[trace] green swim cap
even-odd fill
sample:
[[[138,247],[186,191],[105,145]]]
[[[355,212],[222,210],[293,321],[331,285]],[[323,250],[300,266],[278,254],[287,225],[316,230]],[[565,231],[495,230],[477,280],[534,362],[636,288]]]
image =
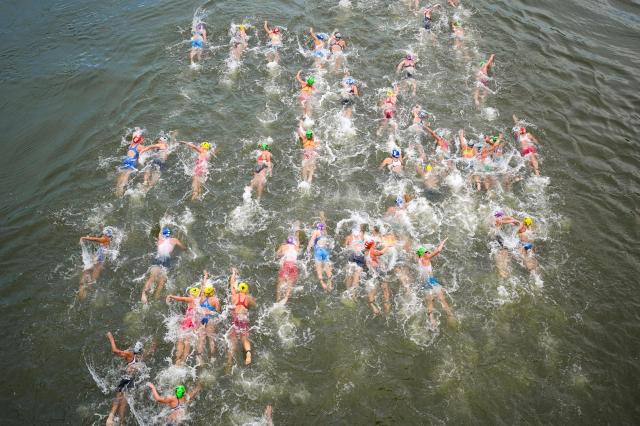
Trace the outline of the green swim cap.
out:
[[[499,138],[497,136],[493,136],[491,139],[493,143],[499,142],[498,141]]]
[[[425,248],[421,246],[417,249],[416,254],[419,256],[417,257],[422,257],[422,256],[425,252],[426,251]]]
[[[316,80],[312,77],[308,77],[306,81],[307,85],[312,86],[314,85],[315,81]]]
[[[461,22],[460,20],[456,20],[455,24],[457,25],[455,26],[461,26]]]
[[[482,67],[487,63],[485,61],[481,61],[480,63],[480,67]]]
[[[262,143],[260,146],[261,149],[264,150],[269,150],[269,145],[265,143]]]
[[[305,137],[308,139],[312,139],[313,137],[313,131],[311,130],[307,130],[305,133]]]
[[[182,398],[184,395],[186,391],[186,390],[185,386],[181,385],[180,385],[175,388],[175,393],[177,398]]]

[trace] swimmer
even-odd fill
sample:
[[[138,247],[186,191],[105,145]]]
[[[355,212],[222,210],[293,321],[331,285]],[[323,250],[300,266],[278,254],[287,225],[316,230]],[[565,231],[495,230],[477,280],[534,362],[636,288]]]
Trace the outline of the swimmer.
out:
[[[382,170],[386,167],[390,173],[394,173],[399,175],[403,173],[403,157],[399,148],[396,147],[392,149],[390,157],[386,157],[380,165],[378,169]]]
[[[468,177],[469,180],[474,182],[477,190],[481,190],[481,183],[479,175],[474,170],[477,166],[477,157],[478,153],[476,149],[476,145],[473,140],[466,140],[465,136],[464,129],[460,129],[458,135],[459,151],[463,160],[466,164],[466,168],[469,172]]]
[[[204,23],[199,23],[196,27],[193,33],[191,40],[191,47],[189,56],[190,62],[192,66],[201,61],[201,56],[204,44],[207,40],[207,36],[206,27]]]
[[[341,98],[341,102],[343,109],[343,116],[350,119],[352,116],[353,105],[357,97],[359,97],[359,90],[357,85],[355,81],[352,77],[348,76],[343,80],[343,86],[340,92]]]
[[[152,145],[146,146],[142,144],[143,138],[142,132],[140,130],[136,130],[133,134],[131,144],[128,149],[126,157],[123,159],[119,174],[117,178],[116,187],[116,194],[121,198],[124,194],[124,188],[126,185],[132,172],[137,170],[137,165],[141,154],[150,149],[160,149],[161,145]]]
[[[383,117],[381,121],[380,127],[378,128],[377,135],[380,136],[383,130],[389,125],[391,126],[394,132],[397,130],[397,124],[394,118],[396,111],[397,96],[399,92],[399,89],[396,83],[393,89],[389,89],[387,90],[385,99],[381,102],[381,106],[383,113]]]
[[[425,165],[420,164],[416,166],[418,175],[422,178],[423,183],[426,188],[430,190],[435,190],[438,188],[440,179],[438,171],[437,171],[430,162]]]
[[[146,304],[148,302],[146,293],[150,290],[154,283],[156,284],[155,295],[156,299],[159,299],[162,290],[167,280],[167,271],[170,266],[171,259],[171,255],[176,245],[184,250],[186,248],[182,242],[176,238],[171,237],[172,233],[171,228],[164,226],[158,234],[157,247],[157,253],[152,265],[149,269],[149,277],[144,286],[141,297],[141,301]]]
[[[534,145],[539,145],[539,141],[524,127],[517,127],[517,135],[517,139],[520,144],[520,153],[523,157],[528,158],[530,166],[532,167],[536,176],[539,176],[539,169],[537,157],[537,151]],[[518,121],[517,117],[513,114],[513,119],[516,126],[518,125]]]
[[[302,120],[297,131],[300,140],[303,146],[302,173],[302,180],[307,183],[311,184],[316,166],[316,146],[320,143],[319,139],[315,136],[313,131],[309,129],[304,132]]]
[[[329,46],[331,57],[335,57],[335,68],[337,69],[341,67],[343,62],[344,54],[344,50],[346,47],[346,43],[343,38],[340,32],[334,31],[329,38]]]
[[[241,24],[234,28],[232,27],[234,30],[231,40],[231,46],[230,53],[232,58],[238,62],[241,58],[242,54],[248,45],[248,41],[249,37],[246,33],[246,25]]]
[[[168,138],[164,136],[159,136],[154,142],[158,149],[151,155],[151,164],[147,167],[145,167],[145,172],[143,185],[146,192],[149,192],[155,185],[158,181],[161,175],[161,172],[165,170],[165,165],[168,155]],[[169,137],[173,140],[175,135],[175,131],[173,132],[169,132]]]
[[[192,200],[196,200],[201,197],[202,192],[201,188],[204,182],[206,182],[208,175],[208,163],[212,155],[215,157],[216,149],[216,144],[211,145],[208,141],[203,141],[199,146],[191,142],[179,141],[180,144],[186,145],[191,149],[198,154],[194,169],[193,168],[192,189]]]
[[[440,4],[435,4],[427,7],[422,10],[423,18],[423,27],[426,32],[429,33],[431,32],[432,24],[432,12],[441,6]],[[418,9],[420,0],[415,0],[415,8]]]
[[[461,20],[457,19],[451,21],[451,27],[453,32],[454,44],[454,49],[460,49],[464,48],[464,30]]]
[[[174,394],[167,396],[161,396],[158,392],[155,386],[151,383],[147,383],[147,386],[151,389],[152,395],[155,401],[170,407],[170,412],[167,416],[166,426],[174,426],[182,422],[186,415],[186,410],[190,402],[201,389],[199,382],[191,392],[187,393],[184,385],[179,385],[175,387]]]
[[[449,143],[443,138],[437,134],[429,126],[425,126],[426,131],[430,133],[434,137],[436,144],[436,154],[440,156],[444,159],[449,157],[450,153],[449,147]]]
[[[330,252],[329,241],[327,236],[324,213],[321,210],[320,215],[320,222],[316,225],[316,229],[312,233],[309,239],[306,251],[309,253],[313,247],[315,268],[317,276],[321,284],[322,288],[326,291],[330,291],[333,289],[332,276],[332,265],[330,259]],[[326,273],[327,281],[326,283],[324,277]]]
[[[416,59],[415,55],[407,54],[400,62],[396,69],[397,74],[402,72],[404,78],[409,84],[412,88],[412,95],[415,96],[416,94],[417,84],[415,79],[416,69]]]
[[[312,109],[312,98],[314,91],[314,85],[315,81],[314,77],[310,76],[305,80],[301,79],[301,74],[302,70],[299,70],[296,75],[296,79],[299,83],[301,88],[299,95],[299,99],[303,112],[306,117],[310,117]]]
[[[183,366],[191,351],[191,344],[196,338],[198,323],[196,316],[201,292],[200,288],[196,287],[189,287],[187,291],[188,296],[184,296],[168,295],[165,300],[168,305],[171,300],[187,303],[187,308],[181,321],[176,344],[176,355],[175,366]]]
[[[366,261],[364,256],[365,246],[365,237],[364,233],[366,229],[366,224],[361,224],[360,226],[353,229],[351,234],[346,237],[344,243],[348,250],[348,267],[345,284],[347,291],[354,287],[358,287],[359,285],[362,272],[367,270]]]
[[[395,204],[387,209],[385,216],[390,217],[404,215],[411,199],[409,194],[405,193],[402,195],[398,195],[395,200]]]
[[[430,321],[433,329],[435,329],[436,323],[433,313],[433,299],[435,295],[438,299],[443,309],[446,313],[450,321],[454,319],[452,311],[446,300],[438,279],[433,274],[433,268],[431,264],[431,259],[439,254],[442,250],[448,238],[445,238],[436,249],[431,252],[427,251],[423,246],[419,247],[416,252],[420,276],[424,281],[422,288],[425,292],[425,300]]]
[[[215,353],[215,341],[214,339],[216,322],[220,320],[221,307],[218,299],[215,294],[213,285],[207,282],[209,274],[205,269],[201,285],[198,304],[199,312],[201,316],[200,323],[201,324],[198,330],[198,345],[196,349],[197,353],[201,355],[204,349],[207,340],[209,344],[210,357],[214,357]]]
[[[257,164],[254,170],[254,175],[250,184],[251,191],[256,190],[258,200],[260,199],[266,183],[267,174],[272,177],[273,164],[272,161],[272,156],[269,145],[265,143],[259,144],[260,153],[257,158]]]
[[[382,250],[376,250],[375,243],[373,240],[369,240],[364,243],[365,251],[364,255],[368,270],[372,275],[372,280],[376,279],[380,272],[380,263],[378,258],[388,251],[389,247],[385,245]],[[381,311],[377,304],[375,302],[375,298],[377,291],[375,282],[372,282],[372,284],[368,286],[368,303],[372,310],[374,315],[378,315]]]
[[[495,262],[498,273],[502,278],[507,278],[510,274],[510,263],[511,255],[508,249],[504,245],[504,238],[499,233],[501,225],[513,223],[513,220],[507,220],[503,210],[497,210],[494,214],[494,221],[493,219],[494,227],[495,239],[498,244],[498,249],[495,256]]]
[[[250,324],[249,319],[249,307],[257,307],[255,298],[249,294],[249,285],[245,282],[239,282],[237,290],[235,284],[237,273],[237,269],[233,268],[229,283],[231,293],[232,325],[228,336],[228,340],[230,347],[228,353],[228,367],[231,366],[236,346],[236,339],[239,337],[242,343],[245,356],[245,365],[249,365],[252,361],[251,346],[249,335]]]
[[[270,49],[267,55],[268,61],[278,63],[280,59],[279,51],[283,46],[282,41],[282,37],[280,27],[276,26],[269,28],[267,21],[264,21],[264,30],[267,34],[270,39],[268,43]]]
[[[87,287],[91,284],[96,282],[104,268],[104,264],[113,235],[113,230],[109,227],[105,227],[103,230],[102,235],[98,237],[88,236],[84,236],[80,238],[80,242],[85,241],[90,241],[98,243],[99,245],[94,255],[92,266],[88,269],[83,270],[80,279],[80,285],[78,295],[80,299],[85,299],[87,292]]]
[[[489,68],[492,64],[496,55],[492,54],[487,61],[483,61],[480,63],[480,67],[476,74],[476,87],[474,93],[474,101],[476,106],[479,107],[483,104],[486,97],[489,92],[489,87],[488,87],[490,80],[489,75],[488,77]]]
[[[502,219],[501,224],[511,224],[517,226],[518,249],[524,265],[532,274],[536,274],[538,265],[534,252],[534,246],[531,240],[531,236],[533,221],[531,217],[527,216],[521,221],[509,216],[506,216]]]
[[[417,131],[425,133],[424,128],[430,125],[429,121],[424,122],[427,118],[427,112],[423,110],[419,104],[414,106],[411,110],[412,118],[412,122],[413,128]]]
[[[328,36],[324,34],[320,33],[315,33],[312,27],[309,30],[310,34],[313,39],[315,44],[314,49],[315,66],[318,68],[322,68],[322,61],[328,56],[326,46],[325,44],[328,40]]]
[[[503,140],[503,135],[502,133],[498,136],[485,136],[484,141],[485,142],[478,155],[478,160],[481,172],[483,173],[483,180],[485,190],[489,191],[495,183],[494,158],[493,159],[494,154],[499,148]]]
[[[134,388],[136,381],[146,367],[143,358],[143,345],[141,341],[136,342],[132,350],[122,350],[118,349],[114,337],[110,331],[106,335],[110,343],[112,353],[119,357],[123,358],[127,363],[121,380],[116,388],[116,397],[106,421],[106,426],[113,426],[115,413],[118,412],[119,419],[119,423],[124,423],[125,411],[128,405],[126,392]]]
[[[276,259],[281,258],[281,265],[278,274],[278,279],[276,285],[276,304],[282,301],[282,305],[286,304],[292,292],[293,287],[296,280],[298,272],[297,260],[300,249],[298,235],[298,231],[294,234],[287,237],[286,243],[280,245],[276,252]],[[286,282],[286,287],[283,292],[283,286]]]

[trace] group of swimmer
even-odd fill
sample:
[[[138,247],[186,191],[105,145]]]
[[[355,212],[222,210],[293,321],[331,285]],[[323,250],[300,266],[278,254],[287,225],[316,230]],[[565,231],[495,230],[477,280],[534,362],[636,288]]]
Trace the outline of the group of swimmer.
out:
[[[374,315],[391,312],[391,282],[397,279],[402,293],[420,292],[432,330],[438,326],[433,301],[438,301],[449,322],[454,324],[455,316],[433,267],[432,260],[445,250],[447,238],[434,245],[420,243],[410,232],[397,225],[405,219],[412,197],[405,192],[398,195],[383,217],[370,229],[368,223],[356,223],[343,242],[346,264],[345,295],[356,296],[364,277],[368,305]],[[148,305],[151,291],[155,300],[164,298],[167,304],[179,303],[185,306],[175,347],[175,366],[184,366],[195,351],[198,365],[203,365],[206,351],[213,359],[216,352],[215,336],[229,311],[231,323],[225,334],[227,345],[227,364],[231,366],[239,342],[242,347],[245,366],[252,363],[249,311],[257,307],[257,299],[250,294],[248,283],[238,279],[238,271],[232,267],[228,283],[229,305],[224,309],[206,269],[199,285],[189,287],[183,295],[163,295],[175,247],[186,250],[186,245],[173,235],[171,226],[160,226],[157,237],[156,254],[141,290],[141,302]],[[427,190],[438,190],[441,181],[453,173],[465,173],[467,183],[478,191],[500,185],[506,190],[518,179],[506,150],[508,139],[503,132],[497,135],[479,135],[479,141],[466,137],[464,129],[459,129],[455,142],[443,131],[431,127],[428,113],[418,104],[411,109],[412,127],[420,136],[432,137],[436,144],[431,155],[418,142],[414,148],[419,153],[415,171]],[[201,200],[208,175],[209,163],[216,154],[216,145],[206,141],[198,143],[177,140],[177,131],[161,134],[149,145],[144,145],[144,130],[137,128],[132,131],[126,154],[119,169],[116,184],[116,194],[122,198],[132,174],[144,163],[143,191],[149,192],[159,180],[172,146],[184,145],[196,155],[192,176],[192,200]],[[297,280],[300,257],[305,252],[311,254],[318,283],[324,291],[331,292],[335,289],[332,255],[333,244],[325,214],[320,212],[319,220],[310,225],[311,231],[304,245],[305,234],[298,228],[276,249],[275,257],[280,263],[275,288],[275,302],[283,305],[290,303]],[[401,81],[393,83],[380,103],[382,115],[377,133],[389,132],[393,146],[378,168],[400,179],[407,178],[406,163],[402,148],[396,144],[398,127],[396,116],[398,98],[417,95],[417,56],[409,52],[394,68],[402,76]],[[534,274],[537,270],[537,262],[533,253],[532,232],[533,219],[528,215],[519,219],[497,209],[493,214],[492,238],[498,245],[495,263],[500,277],[508,277],[510,259],[515,248],[525,267]],[[340,94],[341,114],[348,119],[352,117],[354,103],[360,95],[359,86],[347,69],[344,53],[347,45],[340,32],[320,33],[310,28],[314,64],[319,72],[327,63],[344,72]],[[300,87],[298,95],[301,117],[295,130],[302,149],[301,181],[311,185],[314,176],[319,138],[311,127],[315,92],[315,76],[303,77],[301,70],[294,76]],[[136,342],[131,350],[119,350],[112,334],[107,333],[112,352],[126,361],[125,372],[118,388],[106,425],[113,425],[116,413],[122,422],[127,405],[126,393],[147,368],[143,360],[155,351],[155,343],[146,353],[142,342]],[[78,296],[85,299],[89,287],[99,279],[114,237],[114,229],[106,226],[100,236],[83,236],[80,240],[98,244],[91,267],[82,272]],[[198,382],[189,391],[180,383],[170,395],[162,396],[152,383],[148,383],[152,399],[171,408],[167,421],[176,425],[184,418],[187,405],[201,389]],[[524,122],[513,116],[515,141],[520,145],[517,153],[525,159],[536,176],[540,174],[536,147],[540,143],[527,129]],[[270,145],[260,142],[254,173],[248,188],[260,199],[263,194],[267,178],[273,174],[274,166]],[[477,70],[473,100],[480,107],[488,96],[489,73],[496,56],[491,54]],[[268,39],[267,60],[278,63],[283,45],[282,28],[264,21],[263,27]],[[203,48],[208,39],[206,24],[198,23],[193,30],[189,59],[192,65],[200,61]],[[239,60],[248,43],[245,24],[232,27],[231,57]],[[424,31],[432,32],[431,14],[443,6],[436,4],[422,10]],[[460,19],[451,22],[456,47],[463,34]],[[517,237],[512,245],[504,230],[512,226]],[[382,292],[382,309],[377,302],[378,290]],[[270,420],[272,411],[269,405],[264,416]],[[458,7],[458,1],[448,0],[450,7]]]

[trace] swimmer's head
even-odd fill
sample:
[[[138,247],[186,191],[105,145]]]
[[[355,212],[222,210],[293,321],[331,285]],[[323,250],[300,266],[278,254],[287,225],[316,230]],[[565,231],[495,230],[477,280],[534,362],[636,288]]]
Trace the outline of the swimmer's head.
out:
[[[244,31],[246,28],[246,26],[242,24],[238,26],[239,30]]]
[[[272,31],[274,32],[272,33],[276,33],[276,34],[280,32],[280,28],[276,26],[277,27],[274,27]]]
[[[375,242],[373,240],[369,240],[365,242],[365,249],[369,250],[375,246]]]
[[[470,148],[474,146],[474,141],[472,140],[467,140],[466,143],[466,145]]]
[[[345,82],[347,85],[351,85],[355,84],[355,80],[351,77],[347,77],[345,81]]]
[[[341,39],[342,37],[341,33],[337,32],[334,35],[335,38],[337,39]]]
[[[502,210],[498,210],[494,212],[494,217],[496,218],[500,218],[504,216],[504,212]]]
[[[519,130],[519,134],[524,135],[527,133],[526,128],[524,127],[520,127]]]
[[[163,135],[158,138],[158,141],[165,143],[169,142],[167,137]]]
[[[267,143],[263,143],[258,146],[263,150],[268,151],[270,150],[270,149],[269,145]]]
[[[407,60],[413,60],[414,58],[415,57],[411,54],[407,54],[406,57]]]
[[[311,130],[307,130],[305,133],[305,137],[309,140],[313,139],[313,131]]]
[[[113,236],[113,232],[112,228],[108,227],[107,227],[103,229],[102,234],[110,238]]]
[[[527,251],[531,250],[533,248],[533,244],[531,243],[525,243],[524,245],[523,243],[523,248]]]
[[[134,143],[138,143],[142,142],[143,138],[142,134],[138,132],[137,132],[133,134],[132,138],[132,142]]]
[[[316,33],[316,37],[320,40],[325,40],[325,35],[322,33]]]
[[[143,353],[143,343],[139,341],[137,341],[134,346],[133,349],[133,353],[136,354],[140,354],[142,351]]]
[[[485,141],[489,144],[491,145],[495,145],[498,141],[500,139],[496,136],[488,137],[489,136],[485,137]]]
[[[433,169],[433,168],[431,164],[427,164],[425,167],[425,171],[427,172],[431,172]]]
[[[324,230],[324,224],[322,223],[318,223],[316,226],[317,229],[321,231]]]
[[[200,288],[196,287],[192,287],[188,289],[188,293],[192,296],[195,297],[199,296],[200,292]]]
[[[181,385],[177,385],[175,389],[175,393],[176,397],[180,399],[181,398],[183,397],[186,391],[186,390],[185,386]]]
[[[397,206],[401,206],[404,202],[404,200],[402,196],[397,196],[395,202]]]
[[[214,293],[214,287],[211,285],[206,285],[203,291],[205,296],[212,296]]]
[[[399,158],[401,154],[400,150],[396,148],[394,148],[391,153],[392,157],[395,158]]]
[[[287,237],[287,244],[291,244],[290,245],[295,243],[295,238],[291,235]]]
[[[306,84],[309,86],[313,86],[315,82],[315,81],[314,77],[308,77],[306,81]]]
[[[420,111],[418,115],[419,115],[420,118],[425,118],[427,115],[428,114],[424,111]]]
[[[242,293],[247,293],[249,289],[249,287],[247,283],[245,282],[240,282],[238,286],[238,291]]]
[[[462,23],[461,22],[460,20],[455,20],[457,21],[454,21],[453,25],[456,27],[460,27]]]
[[[162,230],[162,234],[165,238],[169,238],[171,236],[172,232],[170,228],[168,227],[163,227]]]
[[[426,249],[424,247],[420,246],[416,251],[416,253],[418,257],[422,257],[426,251]]]
[[[524,225],[528,227],[532,225],[533,222],[531,217],[525,217],[523,220]]]
[[[386,93],[386,96],[389,97],[393,96],[394,95],[394,91],[392,89],[388,89]]]
[[[202,148],[208,151],[211,147],[210,143],[207,141],[203,141],[200,145]]]

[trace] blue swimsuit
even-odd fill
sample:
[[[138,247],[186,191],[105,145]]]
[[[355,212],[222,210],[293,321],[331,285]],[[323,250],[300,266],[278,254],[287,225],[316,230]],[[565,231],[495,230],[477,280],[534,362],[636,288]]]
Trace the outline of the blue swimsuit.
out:
[[[140,155],[138,151],[139,144],[134,144],[129,147],[129,150],[134,152],[134,156],[132,157],[128,155],[123,159],[122,168],[122,169],[135,170],[138,162],[139,156]]]
[[[209,303],[209,299],[207,296],[204,301],[200,302],[200,307],[201,307],[205,308],[213,312],[213,314],[207,314],[202,318],[201,322],[204,326],[205,325],[209,322],[208,321],[213,319],[218,315],[217,311],[214,306],[213,306]]]
[[[317,237],[314,242],[314,257],[316,261],[320,262],[324,262],[329,260],[329,252],[326,247],[318,247],[317,244],[319,240],[326,240],[326,236],[320,235],[322,236]]]

